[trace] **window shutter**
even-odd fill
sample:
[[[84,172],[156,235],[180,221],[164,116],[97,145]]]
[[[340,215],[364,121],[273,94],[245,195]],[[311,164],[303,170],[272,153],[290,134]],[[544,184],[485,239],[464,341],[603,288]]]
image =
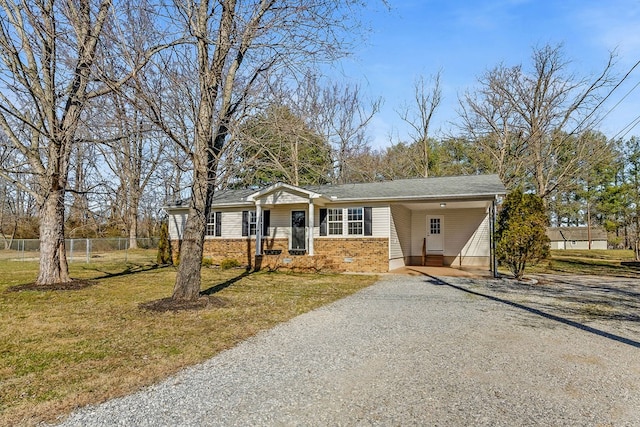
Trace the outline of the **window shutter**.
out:
[[[263,213],[263,226],[262,235],[264,236],[268,236],[269,232],[268,232],[270,225],[270,210],[264,210]]]
[[[367,236],[372,236],[372,208],[370,207],[364,207],[364,235]]]
[[[320,236],[327,236],[327,209],[322,207],[319,211],[320,217]]]
[[[242,236],[248,236],[249,234],[249,211],[242,211]]]
[[[215,236],[221,236],[221,220],[222,212],[215,212]]]

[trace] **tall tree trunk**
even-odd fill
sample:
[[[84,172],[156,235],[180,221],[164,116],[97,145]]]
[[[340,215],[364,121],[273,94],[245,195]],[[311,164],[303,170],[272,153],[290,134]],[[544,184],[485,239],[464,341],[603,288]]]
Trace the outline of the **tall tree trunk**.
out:
[[[53,191],[48,195],[40,209],[39,215],[40,221],[40,268],[36,283],[40,285],[69,282],[71,279],[68,272],[68,268],[65,250],[64,229],[64,190]]]
[[[138,220],[139,198],[137,194],[132,194],[130,198],[130,202],[127,208],[127,219],[129,235],[129,249],[137,249],[138,247],[137,243],[138,231]],[[137,193],[138,189],[136,188],[130,188],[131,193]]]
[[[423,164],[424,168],[423,173],[423,177],[425,178],[429,177],[429,145],[428,140],[429,139],[425,138],[422,140],[423,156]]]
[[[129,214],[130,219],[129,234],[129,249],[138,249],[137,241],[138,229],[137,216],[134,211]]]
[[[183,235],[180,251],[180,263],[178,267],[172,298],[174,300],[196,300],[199,296],[201,285],[201,267],[203,252],[204,239],[206,228],[206,219],[209,208],[208,198],[209,188],[208,179],[202,177],[202,173],[207,175],[206,166],[203,171],[203,162],[196,158],[195,162],[191,204]]]

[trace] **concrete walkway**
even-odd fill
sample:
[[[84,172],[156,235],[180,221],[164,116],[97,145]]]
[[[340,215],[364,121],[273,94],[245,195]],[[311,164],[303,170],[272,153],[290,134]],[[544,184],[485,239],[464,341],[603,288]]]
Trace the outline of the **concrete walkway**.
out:
[[[401,274],[415,276],[447,277],[468,277],[485,278],[492,277],[492,272],[481,268],[457,268],[442,266],[444,267],[413,266],[405,266],[390,272],[390,274]]]
[[[423,276],[387,275],[377,284],[343,300],[298,317],[159,384],[134,395],[78,411],[67,420],[66,426],[227,426],[401,426],[413,425],[444,426],[627,426],[640,425],[640,349],[630,343],[640,342],[640,336],[629,336],[626,343],[523,309],[526,303],[508,304],[508,293],[501,298],[488,298],[478,290],[482,280],[432,278]],[[471,293],[464,283],[473,283]]]

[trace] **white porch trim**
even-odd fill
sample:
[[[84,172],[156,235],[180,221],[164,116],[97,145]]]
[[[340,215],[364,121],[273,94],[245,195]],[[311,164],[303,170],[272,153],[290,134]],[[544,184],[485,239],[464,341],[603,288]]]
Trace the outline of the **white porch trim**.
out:
[[[256,244],[255,251],[255,255],[258,256],[262,255],[261,246],[262,248],[262,238],[263,220],[264,222],[263,216],[262,207],[260,203],[256,201],[255,205],[256,207],[256,236],[255,240]]]
[[[314,254],[314,204],[313,199],[310,198],[308,204],[308,223],[307,227],[308,231],[308,255],[313,256]]]

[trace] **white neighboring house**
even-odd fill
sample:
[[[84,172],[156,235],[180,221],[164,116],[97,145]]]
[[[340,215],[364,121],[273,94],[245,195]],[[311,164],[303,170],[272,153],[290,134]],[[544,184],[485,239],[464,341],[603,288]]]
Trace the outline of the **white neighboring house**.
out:
[[[589,234],[591,239],[591,249],[608,249],[607,232],[603,229],[592,226],[590,232],[587,226],[574,227],[548,227],[547,234],[550,240],[550,245],[551,249],[563,250],[574,249],[589,249]]]
[[[490,267],[493,254],[491,238],[496,202],[507,193],[497,174],[468,176],[421,178],[369,183],[300,187],[279,183],[260,189],[223,190],[214,195],[207,227],[204,255],[217,264],[226,259],[234,259],[251,268],[283,268],[363,272],[385,272],[409,265],[431,265]],[[190,206],[175,205],[164,207],[169,214],[170,234],[174,248],[178,248]]]

